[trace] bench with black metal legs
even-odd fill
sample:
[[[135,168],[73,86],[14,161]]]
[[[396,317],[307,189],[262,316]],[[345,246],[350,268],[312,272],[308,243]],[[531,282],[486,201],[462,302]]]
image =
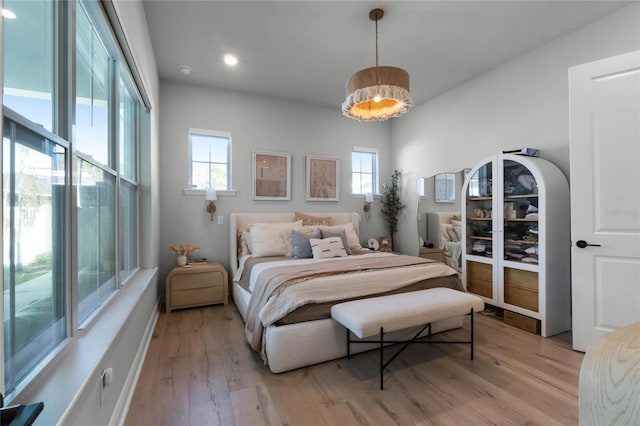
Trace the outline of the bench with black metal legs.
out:
[[[413,343],[446,344],[470,344],[470,359],[473,360],[474,325],[473,320],[473,312],[484,310],[484,302],[478,297],[471,294],[447,288],[435,288],[429,289],[357,300],[341,303],[333,306],[330,315],[347,329],[347,357],[350,357],[350,344],[355,343],[378,343],[380,352],[380,389],[383,389],[383,370],[391,362],[408,346]],[[471,327],[469,340],[459,341],[423,340],[431,337],[431,323],[437,321],[463,315],[471,315]],[[422,327],[410,340],[385,340],[384,335],[392,332],[418,326]],[[403,346],[390,359],[384,362],[383,349],[384,345],[402,342]],[[378,335],[378,340],[358,340],[350,338],[352,333],[359,339],[363,339]],[[427,336],[420,337],[426,330]]]

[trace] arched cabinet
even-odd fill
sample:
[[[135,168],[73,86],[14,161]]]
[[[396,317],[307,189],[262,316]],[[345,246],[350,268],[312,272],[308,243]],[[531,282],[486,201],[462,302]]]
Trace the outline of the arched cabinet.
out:
[[[539,321],[540,334],[545,337],[569,330],[571,326],[570,237],[570,203],[568,182],[561,170],[548,161],[535,157],[507,154],[500,154],[489,158],[475,166],[468,175],[462,189],[465,205],[462,210],[463,279],[469,291],[482,297],[486,303],[506,310],[505,315],[515,313]]]

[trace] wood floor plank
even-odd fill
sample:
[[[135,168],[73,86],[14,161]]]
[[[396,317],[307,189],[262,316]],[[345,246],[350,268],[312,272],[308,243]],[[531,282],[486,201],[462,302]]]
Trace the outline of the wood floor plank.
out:
[[[576,425],[578,421],[578,379],[583,354],[572,350],[570,333],[550,338],[543,338],[509,326],[494,318],[476,315],[476,335],[475,360],[469,360],[469,348],[465,345],[410,345],[385,371],[385,390],[379,391],[378,352],[373,351],[280,374],[272,374],[246,343],[242,319],[233,304],[181,310],[160,314],[130,406],[125,425],[337,425],[434,425],[487,424]],[[467,318],[464,327],[436,336],[446,340],[459,340],[468,337],[469,323]],[[393,356],[398,347],[390,347],[385,350],[385,357]]]

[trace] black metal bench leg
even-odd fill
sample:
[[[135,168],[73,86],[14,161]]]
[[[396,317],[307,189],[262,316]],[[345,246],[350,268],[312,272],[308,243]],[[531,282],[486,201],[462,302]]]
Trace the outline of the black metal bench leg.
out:
[[[347,343],[347,359],[351,358],[350,357],[350,331],[347,327],[346,331]]]
[[[383,390],[383,371],[384,367],[383,354],[383,329],[381,326],[380,331],[380,390]]]
[[[470,317],[471,317],[470,322],[471,334],[470,343],[471,347],[470,354],[470,359],[473,360],[474,358],[474,312],[473,308],[471,308]]]

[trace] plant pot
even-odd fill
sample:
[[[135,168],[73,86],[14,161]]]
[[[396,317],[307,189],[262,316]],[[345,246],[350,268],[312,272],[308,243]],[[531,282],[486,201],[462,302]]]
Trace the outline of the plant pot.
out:
[[[177,262],[178,266],[185,266],[187,263],[187,256],[185,255],[178,255],[177,258]]]

